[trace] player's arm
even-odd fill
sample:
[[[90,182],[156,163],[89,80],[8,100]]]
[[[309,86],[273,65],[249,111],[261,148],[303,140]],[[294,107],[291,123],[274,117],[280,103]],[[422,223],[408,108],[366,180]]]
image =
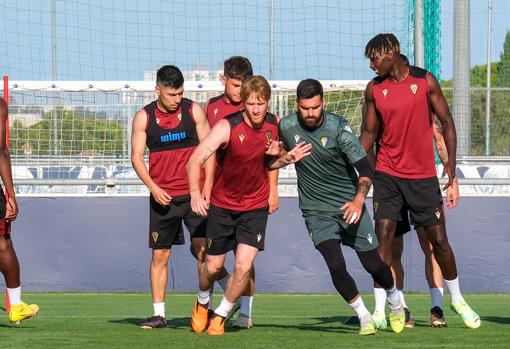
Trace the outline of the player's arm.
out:
[[[268,200],[268,212],[269,214],[273,213],[278,210],[279,206],[278,186],[279,170],[280,169],[270,169],[268,173],[269,181],[270,192]],[[278,124],[280,122],[280,118],[276,116]]]
[[[146,165],[144,159],[146,144],[146,140],[147,136],[146,132],[147,120],[147,115],[146,111],[142,109],[136,113],[133,122],[131,140],[131,161],[134,169],[138,176],[147,187],[155,201],[161,205],[165,206],[170,204],[172,197],[161,188],[154,182],[150,176]]]
[[[362,118],[360,128],[360,143],[361,141],[361,133],[362,135],[364,131],[365,133],[365,126],[366,116],[365,118],[366,110],[367,106],[365,102],[364,102],[362,106]],[[366,150],[368,159],[373,168],[375,168],[375,157],[373,147],[369,150],[365,149]]]
[[[361,133],[359,139],[360,143],[368,154],[373,154],[373,150],[374,144],[378,134],[379,123],[376,112],[375,104],[372,92],[372,82],[369,82],[366,88],[364,93],[365,97],[364,102],[362,109],[362,124]]]
[[[199,144],[192,154],[188,162],[187,167],[188,179],[190,188],[191,204],[192,210],[199,215],[206,216],[209,204],[202,195],[200,189],[200,169],[222,144],[227,144],[230,137],[230,126],[228,121],[223,119],[219,121],[211,130],[205,138]]]
[[[193,116],[195,121],[197,133],[199,140],[202,141],[207,136],[210,131],[210,128],[207,117],[202,108],[198,104],[194,102],[192,108]],[[212,188],[213,184],[215,167],[215,157],[211,156],[205,163],[204,167],[205,173],[205,179],[204,184],[202,190],[202,194],[206,201],[209,202]]]
[[[448,175],[448,182],[443,189],[445,189],[452,185],[453,179],[455,178],[456,160],[456,143],[457,145],[455,125],[445,98],[443,94],[440,86],[436,78],[431,73],[427,73],[426,78],[429,88],[429,97],[431,106],[436,116],[440,120],[442,127],[444,140],[446,145],[446,150],[449,158],[446,166],[446,170]]]
[[[17,218],[18,210],[17,203],[15,197],[15,193],[13,185],[11,164],[10,159],[10,155],[7,147],[6,130],[6,125],[8,113],[7,103],[0,97],[0,176],[4,185],[8,198],[7,202],[5,219],[8,221],[13,221]]]

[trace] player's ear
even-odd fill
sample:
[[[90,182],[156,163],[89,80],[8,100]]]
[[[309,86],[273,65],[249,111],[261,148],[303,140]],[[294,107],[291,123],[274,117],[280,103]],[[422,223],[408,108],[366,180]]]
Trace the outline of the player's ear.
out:
[[[223,86],[225,86],[226,82],[226,78],[225,75],[222,74],[220,78],[220,80]]]
[[[160,88],[157,84],[155,87],[155,91],[158,96],[160,96],[161,92]]]

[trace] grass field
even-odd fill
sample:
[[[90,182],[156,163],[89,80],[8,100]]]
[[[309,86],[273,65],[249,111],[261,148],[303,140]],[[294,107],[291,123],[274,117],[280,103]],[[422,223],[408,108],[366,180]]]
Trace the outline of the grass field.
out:
[[[167,300],[167,329],[143,330],[138,328],[138,324],[152,312],[150,295],[146,293],[117,293],[110,294],[96,293],[34,293],[24,295],[25,301],[39,304],[41,309],[37,318],[24,321],[19,327],[10,325],[5,313],[0,313],[0,348],[168,348],[329,348],[483,348],[510,348],[510,294],[487,294],[467,295],[466,299],[481,314],[482,324],[478,330],[471,330],[464,327],[459,317],[450,310],[444,310],[449,327],[442,329],[429,328],[429,296],[422,294],[410,294],[407,299],[417,326],[398,335],[388,331],[379,331],[375,336],[363,337],[357,335],[358,327],[345,325],[343,321],[353,313],[337,295],[281,294],[256,294],[253,316],[255,327],[249,330],[235,331],[229,324],[223,337],[211,337],[206,334],[194,334],[190,328],[190,316],[195,296],[191,294],[169,294]],[[371,295],[364,295],[365,302],[372,310],[373,300]],[[219,302],[220,296],[216,294],[215,301]]]

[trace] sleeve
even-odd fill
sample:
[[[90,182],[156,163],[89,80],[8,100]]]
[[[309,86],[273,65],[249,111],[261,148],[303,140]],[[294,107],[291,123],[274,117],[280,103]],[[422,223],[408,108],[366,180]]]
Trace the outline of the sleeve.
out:
[[[337,143],[339,147],[340,152],[346,155],[350,162],[353,164],[367,156],[366,152],[360,143],[358,139],[347,122],[340,123],[339,131],[337,137]]]

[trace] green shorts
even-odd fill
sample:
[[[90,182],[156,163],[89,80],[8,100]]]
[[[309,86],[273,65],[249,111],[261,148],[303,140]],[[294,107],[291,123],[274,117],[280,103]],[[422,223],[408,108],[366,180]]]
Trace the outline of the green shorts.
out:
[[[349,246],[355,250],[360,252],[372,250],[378,247],[378,241],[373,226],[371,218],[364,205],[361,220],[356,224],[350,224],[346,223],[341,212],[328,212],[309,210],[302,210],[302,214],[309,234],[315,246],[327,240],[340,240],[343,245]]]

